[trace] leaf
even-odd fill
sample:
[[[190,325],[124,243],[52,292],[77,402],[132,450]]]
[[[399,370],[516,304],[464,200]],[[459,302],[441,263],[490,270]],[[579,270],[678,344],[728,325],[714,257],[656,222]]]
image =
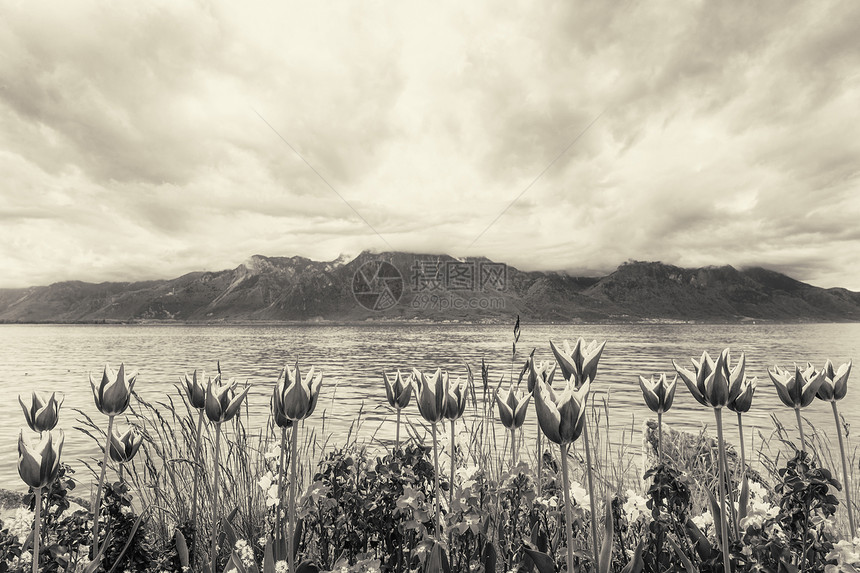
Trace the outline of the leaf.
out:
[[[222,518],[222,529],[228,544],[231,549],[233,548],[238,540],[237,534],[236,533],[228,518]]]
[[[614,523],[612,511],[612,501],[611,496],[607,500],[606,506],[605,531],[603,542],[599,557],[598,569],[599,573],[609,573],[611,568],[612,559],[612,548],[614,540]]]
[[[633,557],[623,569],[621,573],[643,573],[645,564],[642,555],[644,540],[640,540],[635,549]]]
[[[189,567],[189,554],[186,540],[181,531],[177,528],[175,532],[175,541],[177,553],[182,567]]]
[[[430,556],[425,567],[425,573],[450,573],[450,565],[449,567],[447,556],[441,544],[442,543],[436,543],[431,551]]]
[[[298,553],[299,543],[302,537],[304,523],[304,519],[299,519],[296,524],[296,527],[294,532],[292,549],[293,547],[293,554],[294,560]]]
[[[715,534],[716,538],[721,545],[722,541],[722,522],[720,506],[712,492],[708,489],[707,491],[711,507],[711,509],[715,530]]]
[[[688,533],[691,538],[696,545],[696,550],[700,558],[703,560],[709,559],[713,549],[707,538],[695,524],[692,520],[688,518],[686,525]]]
[[[747,474],[744,474],[744,476],[739,497],[738,514],[738,518],[739,522],[747,516],[749,500],[749,479]]]
[[[143,511],[133,525],[125,544],[122,550],[118,556],[114,564],[109,571],[109,573],[113,573],[121,561],[132,542],[138,529],[144,519],[145,513]],[[105,542],[102,551],[108,546],[107,542]]]
[[[522,549],[524,552],[531,560],[540,573],[555,573],[556,569],[553,560],[545,553],[537,550],[524,543]]]
[[[263,573],[275,573],[275,568],[274,547],[273,549],[274,541],[270,535],[267,539],[264,555],[263,569]]]
[[[688,573],[697,573],[697,572],[691,561],[689,559],[681,550],[671,537],[667,537],[666,540],[672,548],[681,562],[687,572]]]
[[[497,554],[496,550],[492,543],[488,542],[484,544],[484,548],[482,552],[481,561],[484,567],[484,571],[487,573],[495,573],[496,570]]]
[[[310,560],[305,560],[298,565],[296,569],[296,573],[319,573],[320,571],[319,567],[315,563]]]

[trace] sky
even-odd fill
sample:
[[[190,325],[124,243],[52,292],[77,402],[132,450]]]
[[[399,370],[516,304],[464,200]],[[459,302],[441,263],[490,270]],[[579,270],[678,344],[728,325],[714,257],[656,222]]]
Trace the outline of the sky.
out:
[[[681,266],[765,266],[818,286],[860,289],[860,6],[856,0],[803,2],[608,1],[447,1],[52,2],[0,0],[0,287],[21,287],[65,280],[118,281],[175,277],[190,271],[231,269],[255,254],[329,260],[367,250],[484,256],[527,270],[555,270],[584,275],[602,275],[628,260],[657,260]]]

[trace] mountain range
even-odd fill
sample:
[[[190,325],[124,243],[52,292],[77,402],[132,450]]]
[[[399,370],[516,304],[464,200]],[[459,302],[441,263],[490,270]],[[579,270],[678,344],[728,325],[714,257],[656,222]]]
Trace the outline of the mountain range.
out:
[[[170,280],[92,283],[69,281],[39,287],[0,289],[0,322],[51,323],[170,321],[179,322],[282,321],[329,321],[404,320],[504,322],[518,315],[528,320],[549,322],[650,321],[860,321],[860,293],[838,288],[822,289],[760,267],[740,269],[730,267],[682,268],[657,262],[628,262],[603,277],[577,277],[555,272],[527,272],[483,258],[456,259],[445,255],[426,255],[397,252],[374,254],[365,252],[350,260],[344,257],[325,263],[301,257],[270,257],[255,255],[234,269],[215,272],[192,272]]]

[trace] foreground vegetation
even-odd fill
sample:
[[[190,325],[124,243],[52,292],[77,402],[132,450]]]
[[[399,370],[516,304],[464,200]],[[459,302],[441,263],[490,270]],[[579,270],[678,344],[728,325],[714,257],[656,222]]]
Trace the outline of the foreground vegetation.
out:
[[[92,381],[94,402],[106,421],[77,412],[77,428],[102,447],[102,463],[77,469],[98,482],[90,507],[71,511],[69,501],[76,484],[75,469],[62,461],[63,434],[55,429],[63,401],[35,394],[22,406],[28,427],[42,436],[37,446],[19,438],[19,474],[31,489],[15,516],[0,527],[0,571],[204,571],[208,572],[409,571],[589,571],[604,573],[856,571],[860,564],[853,505],[855,455],[848,455],[847,430],[836,405],[846,394],[850,366],[768,371],[782,401],[796,412],[798,436],[775,421],[774,433],[754,452],[760,464],[747,464],[742,415],[751,408],[757,381],[745,376],[745,356],[734,362],[727,349],[714,361],[706,352],[687,369],[675,363],[678,375],[702,407],[713,409],[717,436],[681,434],[663,424],[673,402],[678,377],[639,377],[644,399],[656,416],[642,428],[614,428],[609,402],[594,392],[603,344],[552,345],[553,363],[517,358],[518,324],[506,380],[483,365],[453,381],[444,371],[383,374],[380,381],[393,414],[396,441],[381,448],[374,437],[364,439],[360,414],[344,444],[328,443],[324,408],[317,408],[323,377],[318,372],[286,367],[272,388],[271,415],[266,428],[250,428],[246,392],[221,375],[186,374],[174,393],[152,404],[134,392],[136,376],[105,368],[100,382]],[[816,401],[830,401],[838,437],[838,450],[803,420],[800,412]],[[727,412],[736,413],[741,446],[739,453],[726,446]],[[526,435],[522,426],[527,416],[537,416],[539,432]],[[324,418],[318,434],[302,423],[313,415]],[[414,401],[420,416],[404,416]]]

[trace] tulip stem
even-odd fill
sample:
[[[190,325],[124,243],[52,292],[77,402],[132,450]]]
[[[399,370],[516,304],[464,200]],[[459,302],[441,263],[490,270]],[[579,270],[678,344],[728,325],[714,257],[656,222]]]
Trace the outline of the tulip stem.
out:
[[[567,572],[574,573],[574,561],[571,506],[568,461],[568,444],[560,444],[563,483],[565,512],[565,523],[567,554]]]
[[[281,430],[280,456],[278,470],[278,481],[277,492],[278,500],[276,514],[276,518],[275,541],[283,540],[283,533],[281,523],[281,515],[283,508],[283,478],[285,471],[286,447],[286,429],[284,426]],[[279,550],[278,560],[282,557]],[[282,547],[276,543],[275,547]]]
[[[295,555],[294,538],[296,514],[295,500],[296,492],[297,470],[297,437],[298,421],[294,421],[291,431],[291,440],[292,444],[291,451],[290,510],[288,540],[288,560],[291,573],[295,573]]]
[[[216,428],[215,433],[216,434],[214,459],[213,490],[212,528],[210,557],[213,570],[217,570],[218,554],[217,555],[218,525],[219,485],[220,463],[219,457],[221,430],[221,423],[215,423]]]
[[[853,538],[856,534],[855,524],[853,512],[853,507],[851,497],[851,482],[849,481],[848,466],[838,409],[837,403],[834,399],[831,403],[839,442],[843,474],[843,486],[845,491],[846,505],[848,513],[850,532],[849,538]]]
[[[513,426],[510,430],[511,438],[511,462],[512,468],[516,466],[517,462],[516,441],[516,432]]]
[[[204,413],[204,408],[199,409],[196,433],[196,437],[194,457],[193,493],[192,496],[192,513],[191,518],[193,531],[196,539],[197,535],[197,507],[199,474],[202,428]]]
[[[795,408],[795,410],[799,432],[800,435],[801,447],[802,452],[805,453],[806,451],[806,447],[804,431],[803,429],[801,416],[799,408]]]
[[[449,511],[452,511],[453,506],[454,486],[455,453],[455,420],[450,420],[451,430],[451,440],[450,463],[449,499]]]
[[[34,525],[33,548],[32,573],[38,573],[39,554],[40,544],[40,529],[42,493],[42,488],[35,488],[35,514]]]
[[[740,444],[741,462],[742,471],[741,474],[741,478],[745,475],[747,471],[747,467],[745,455],[745,442],[743,430],[742,413],[737,411]]]
[[[114,415],[109,415],[108,426],[103,458],[97,490],[92,512],[93,516],[93,531],[91,551],[93,561],[99,553],[99,522],[100,508],[102,497],[102,490],[106,474],[106,470],[110,448],[110,441],[113,425]]]
[[[537,492],[538,498],[542,497],[542,438],[542,432],[539,426],[537,429],[537,451],[538,455],[537,464]]]
[[[657,412],[658,424],[658,460],[661,465],[663,461],[662,431],[662,412]]]
[[[583,415],[586,419],[584,420],[583,429],[584,445],[586,453],[587,476],[591,517],[590,521],[594,556],[595,570],[600,570],[599,561],[599,556],[600,546],[598,542],[597,519],[593,480],[593,473],[589,437],[588,410]]]
[[[397,407],[396,426],[396,450],[400,450],[400,427],[401,409]]]
[[[437,433],[436,422],[431,423],[432,429],[432,436],[434,456],[434,489],[435,493],[434,498],[435,502],[436,532],[435,532],[437,541],[441,541],[440,503],[439,494],[439,467],[438,456]]]
[[[730,557],[728,537],[728,522],[726,514],[726,499],[725,482],[727,475],[725,448],[722,423],[722,408],[714,408],[718,434],[719,464],[719,487],[720,505],[721,539],[723,558],[724,572],[731,573]]]

